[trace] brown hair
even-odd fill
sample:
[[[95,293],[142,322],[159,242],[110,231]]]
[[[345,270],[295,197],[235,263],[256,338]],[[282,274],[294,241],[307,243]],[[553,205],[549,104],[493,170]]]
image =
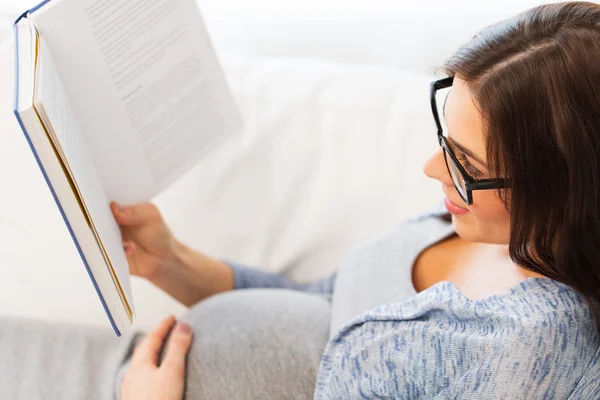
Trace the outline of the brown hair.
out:
[[[488,164],[492,176],[508,178],[511,189],[501,195],[510,213],[510,255],[514,263],[569,285],[587,298],[599,332],[600,325],[600,5],[589,2],[567,2],[536,7],[484,29],[446,61],[443,69],[449,76],[458,76],[467,82],[484,121]]]

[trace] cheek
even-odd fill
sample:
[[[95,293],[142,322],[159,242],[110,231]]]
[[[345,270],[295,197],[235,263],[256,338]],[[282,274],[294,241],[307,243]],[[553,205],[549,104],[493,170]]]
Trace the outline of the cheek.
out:
[[[475,191],[474,193],[473,205],[469,208],[474,217],[482,223],[491,223],[504,225],[509,223],[510,217],[505,205],[498,195],[496,190],[487,190],[483,191]]]
[[[504,204],[497,195],[495,190],[488,190],[484,191],[474,191],[473,196],[474,203],[469,207],[470,213],[463,218],[453,218],[456,231],[463,239],[475,242],[498,244],[508,244],[510,239],[510,216]]]

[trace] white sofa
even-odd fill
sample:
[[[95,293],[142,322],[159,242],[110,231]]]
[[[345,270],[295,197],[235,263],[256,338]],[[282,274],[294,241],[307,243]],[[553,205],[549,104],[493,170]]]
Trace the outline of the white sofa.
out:
[[[434,70],[459,46],[481,28],[540,2],[530,0],[496,1],[432,1],[410,2],[340,0],[295,2],[268,0],[243,1],[221,0],[198,0],[246,124],[240,141],[228,142],[155,200],[178,237],[191,245],[212,255],[241,261],[303,281],[319,278],[332,272],[340,264],[345,252],[367,237],[433,205],[441,199],[440,187],[423,176],[421,165],[437,145],[428,103],[428,86]],[[0,13],[0,104],[0,315],[6,315],[109,325],[34,160],[11,113],[12,93],[12,46],[9,23],[31,0],[3,0]],[[185,308],[144,282],[134,278],[133,287],[139,328],[147,328],[168,313],[181,314]]]

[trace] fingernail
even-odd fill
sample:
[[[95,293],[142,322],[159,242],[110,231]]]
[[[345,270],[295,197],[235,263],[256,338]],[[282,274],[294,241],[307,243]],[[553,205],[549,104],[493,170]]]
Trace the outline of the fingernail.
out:
[[[126,212],[125,211],[125,208],[121,205],[119,203],[115,203],[118,211],[122,213]]]
[[[182,322],[179,322],[176,328],[179,332],[187,334],[190,334],[192,331],[191,326],[186,323]]]

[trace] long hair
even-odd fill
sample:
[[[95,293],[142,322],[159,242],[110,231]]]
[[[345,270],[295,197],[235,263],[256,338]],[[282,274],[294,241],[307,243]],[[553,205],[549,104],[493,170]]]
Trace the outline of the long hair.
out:
[[[467,82],[484,122],[487,159],[491,175],[507,178],[512,188],[500,195],[510,213],[510,257],[518,265],[569,285],[585,297],[594,317],[596,327],[600,333],[600,5],[589,2],[567,2],[536,7],[488,27],[479,33],[447,60],[442,69],[450,76],[458,76]]]

